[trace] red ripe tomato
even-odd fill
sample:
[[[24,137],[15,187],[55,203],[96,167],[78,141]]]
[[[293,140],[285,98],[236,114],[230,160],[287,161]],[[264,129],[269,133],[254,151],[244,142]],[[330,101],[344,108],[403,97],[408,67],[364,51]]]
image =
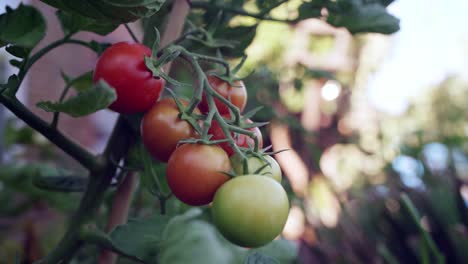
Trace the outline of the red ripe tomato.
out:
[[[176,149],[170,157],[167,167],[166,175],[168,184],[174,196],[183,202],[190,205],[195,206],[205,205],[211,202],[216,192],[221,185],[231,178],[221,172],[230,172],[232,170],[229,159],[225,152],[220,147],[213,145],[191,144],[184,144]]]
[[[196,138],[198,135],[191,125],[178,117],[180,111],[172,98],[164,98],[153,105],[153,107],[145,114],[141,123],[141,134],[144,145],[153,157],[166,163],[180,140],[188,138]],[[182,105],[188,105],[188,101],[181,99]],[[193,113],[200,114],[200,111],[196,108]]]
[[[116,90],[117,96],[117,100],[110,105],[109,108],[119,113],[129,114],[133,113],[144,112],[150,108],[159,98],[165,84],[164,80],[160,78],[153,78],[152,73],[146,66],[144,62],[144,56],[151,56],[151,50],[147,47],[137,43],[133,44],[125,42],[121,42],[113,45],[104,51],[98,60],[95,69],[93,78],[94,82],[103,79]]]
[[[244,84],[241,80],[234,81],[232,85],[225,81],[213,75],[207,75],[208,81],[213,89],[223,97],[227,99],[238,108],[242,112],[246,106],[247,98],[247,92]],[[229,114],[229,109],[227,105],[226,105],[218,99],[214,97],[215,104],[220,114]],[[209,110],[208,103],[204,94],[201,102],[199,105],[200,110],[206,114]]]
[[[208,133],[212,135],[211,140],[220,140],[227,139],[222,129],[217,121],[213,120],[211,125],[208,131]],[[231,134],[234,139],[236,143],[239,147],[249,148],[249,145],[254,146],[254,140],[247,135],[234,133],[231,132]],[[249,128],[249,130],[254,132],[258,139],[259,148],[263,148],[263,140],[262,135],[258,127]],[[235,153],[235,151],[228,142],[223,142],[218,145],[223,148],[230,157]],[[253,123],[249,118],[245,121],[248,123]],[[224,116],[225,118],[229,118],[228,116]]]

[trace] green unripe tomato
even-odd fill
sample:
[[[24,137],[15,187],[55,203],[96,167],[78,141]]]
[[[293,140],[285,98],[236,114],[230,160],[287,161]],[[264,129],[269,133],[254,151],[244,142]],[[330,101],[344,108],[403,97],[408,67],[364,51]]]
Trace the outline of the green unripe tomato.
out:
[[[259,247],[268,243],[280,234],[283,229],[287,219],[289,211],[289,203],[287,195],[281,184],[271,178],[259,175],[244,175],[233,178],[221,186],[216,193],[211,208],[213,219],[216,226],[222,235],[228,240],[235,244],[245,247]]]
[[[244,173],[244,162],[239,154],[235,154],[230,158],[233,169],[235,173],[239,175],[250,174],[259,174],[263,176],[267,176],[272,178],[280,183],[281,183],[282,176],[281,169],[277,161],[272,157],[268,155],[264,155],[265,161],[259,158],[254,156],[247,156],[247,173]],[[262,169],[258,171],[261,167]]]

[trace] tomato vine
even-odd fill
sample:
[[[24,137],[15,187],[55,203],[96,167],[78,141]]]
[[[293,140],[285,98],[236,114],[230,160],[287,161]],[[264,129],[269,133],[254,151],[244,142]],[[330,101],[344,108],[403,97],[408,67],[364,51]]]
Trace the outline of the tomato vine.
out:
[[[159,31],[155,29],[155,39],[151,51],[141,44],[133,44],[141,49],[134,57],[138,73],[128,77],[128,72],[119,72],[129,65],[128,56],[120,60],[120,65],[111,69],[113,75],[103,74],[99,65],[94,70],[94,84],[70,98],[67,93],[78,81],[92,74],[87,73],[72,79],[62,73],[65,85],[57,102],[38,102],[37,107],[54,114],[50,123],[35,114],[17,99],[17,93],[30,70],[37,61],[54,49],[65,44],[79,45],[92,50],[102,59],[119,44],[111,45],[94,41],[84,41],[73,37],[78,31],[88,31],[103,35],[110,33],[120,25],[124,26],[135,43],[140,42],[126,23],[158,13],[165,1],[160,0],[124,2],[120,1],[97,1],[91,6],[75,0],[71,6],[61,1],[42,1],[58,9],[57,14],[65,36],[30,54],[33,49],[45,34],[45,24],[41,14],[34,8],[22,4],[15,10],[8,8],[5,14],[0,15],[0,46],[7,46],[6,50],[20,60],[12,59],[11,64],[18,68],[18,72],[10,77],[6,83],[0,85],[0,102],[14,114],[86,168],[89,174],[88,184],[78,208],[71,218],[66,231],[58,245],[39,263],[68,263],[84,243],[92,243],[138,261],[143,261],[141,256],[130,254],[115,244],[112,237],[87,225],[103,201],[106,191],[117,173],[123,175],[130,170],[142,170],[146,186],[159,200],[161,214],[165,214],[166,202],[172,194],[165,190],[153,163],[143,150],[136,159],[137,165],[130,162],[133,149],[141,150],[139,132],[141,117],[129,115],[147,112],[159,102],[160,90],[144,104],[133,96],[138,92],[132,87],[136,79],[130,78],[140,74],[150,81],[165,81],[173,86],[194,86],[193,95],[186,104],[173,90],[167,89],[177,107],[177,122],[190,124],[195,132],[177,139],[178,148],[170,147],[170,157],[184,160],[180,153],[185,149],[196,149],[208,156],[215,152],[222,153],[211,160],[220,160],[210,171],[214,180],[205,185],[206,176],[200,174],[202,159],[197,163],[198,167],[191,167],[184,163],[176,164],[185,166],[182,171],[169,160],[168,181],[176,197],[192,205],[204,205],[211,202],[217,191],[226,182],[258,181],[277,189],[283,199],[279,208],[279,216],[272,231],[258,242],[232,236],[232,226],[219,224],[224,235],[233,241],[241,240],[241,245],[260,246],[270,241],[279,234],[286,220],[289,206],[286,194],[279,183],[266,177],[254,176],[250,179],[229,180],[235,174],[262,174],[263,169],[273,164],[264,155],[269,154],[266,149],[262,149],[262,137],[253,129],[266,123],[248,122],[258,109],[242,114],[244,104],[236,104],[231,96],[222,94],[209,78],[214,78],[234,89],[238,89],[235,83],[241,80],[235,76],[245,60],[245,56],[233,69],[224,57],[197,53],[181,43],[189,41],[220,55],[225,49],[239,49],[242,54],[245,47],[238,48],[238,42],[231,40],[228,36],[218,37],[220,31],[231,29],[228,24],[233,15],[247,16],[252,18],[293,24],[307,18],[322,17],[332,25],[339,26],[350,17],[363,20],[367,19],[356,6],[349,12],[345,12],[339,1],[311,1],[303,3],[296,18],[279,19],[272,16],[271,11],[289,1],[283,0],[267,4],[262,1],[256,1],[260,11],[254,13],[232,5],[223,6],[219,4],[202,1],[188,1],[190,9],[203,9],[211,20],[208,27],[196,26],[187,20],[188,30],[161,47]],[[115,126],[103,152],[97,155],[90,152],[61,132],[58,127],[61,112],[76,117],[84,116],[105,108],[109,108],[119,113]],[[162,68],[176,60],[184,60],[194,73],[193,84],[186,84],[174,79]],[[381,31],[398,30],[398,23],[382,6],[375,11],[385,18]],[[228,144],[242,165],[233,172],[227,154],[217,145]],[[366,27],[361,23],[349,22],[347,26],[352,33],[372,31],[376,27]],[[210,129],[214,122],[224,134],[221,138],[213,138]],[[240,29],[249,31],[247,44],[251,42],[257,25]],[[218,208],[222,215],[225,208],[215,197],[214,208]],[[172,1],[170,8],[175,9],[186,2]],[[252,156],[261,160],[262,164],[250,165]],[[190,193],[194,186],[203,191],[202,195]],[[191,180],[181,176],[185,170],[193,174]],[[247,138],[244,145],[238,143],[236,139],[241,136]],[[31,17],[24,25],[17,22],[24,17]],[[255,197],[255,190],[249,187],[249,197]],[[221,72],[211,72],[211,68],[222,68]],[[205,106],[202,112],[197,109],[202,102]],[[180,186],[181,182],[191,182],[190,186]],[[170,25],[165,28],[166,35],[172,29]],[[120,78],[122,74],[124,78],[112,83],[113,78]],[[121,101],[132,100],[129,106]],[[269,203],[270,207],[276,211],[274,203]],[[185,16],[177,18],[173,18],[187,21]],[[228,192],[217,196],[231,196]],[[182,189],[182,194],[178,193],[175,188]],[[249,227],[240,232],[250,232]],[[219,105],[226,106],[221,112]],[[159,83],[158,90],[164,85]],[[320,12],[326,8],[329,12]]]

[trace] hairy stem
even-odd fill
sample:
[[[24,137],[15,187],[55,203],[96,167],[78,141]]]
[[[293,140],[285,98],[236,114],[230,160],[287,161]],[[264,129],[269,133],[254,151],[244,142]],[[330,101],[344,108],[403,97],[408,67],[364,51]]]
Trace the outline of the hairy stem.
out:
[[[75,253],[83,243],[80,239],[79,232],[84,224],[93,216],[95,212],[102,202],[106,190],[110,184],[113,177],[116,171],[116,166],[110,160],[111,154],[115,159],[119,160],[126,155],[131,141],[127,131],[129,130],[124,121],[122,116],[119,117],[101,159],[104,161],[105,167],[91,171],[91,178],[86,191],[84,194],[79,207],[72,218],[65,234],[61,241],[57,246],[41,263],[48,263],[52,264],[61,263],[65,263],[72,258]]]

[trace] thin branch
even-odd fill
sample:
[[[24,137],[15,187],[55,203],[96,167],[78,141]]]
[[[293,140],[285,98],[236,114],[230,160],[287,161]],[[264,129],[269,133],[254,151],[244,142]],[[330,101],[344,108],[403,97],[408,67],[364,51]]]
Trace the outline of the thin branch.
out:
[[[96,158],[96,156],[89,152],[54,128],[33,113],[18,100],[2,94],[0,97],[0,102],[13,113],[31,127],[37,131],[77,161],[86,168],[90,170],[96,170],[100,165]]]
[[[124,24],[125,27],[128,32],[135,43],[139,43],[139,40],[138,39],[131,28],[127,25],[129,24]]]

